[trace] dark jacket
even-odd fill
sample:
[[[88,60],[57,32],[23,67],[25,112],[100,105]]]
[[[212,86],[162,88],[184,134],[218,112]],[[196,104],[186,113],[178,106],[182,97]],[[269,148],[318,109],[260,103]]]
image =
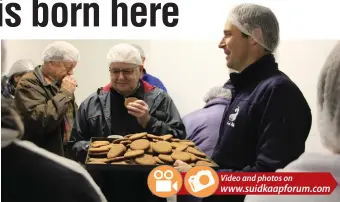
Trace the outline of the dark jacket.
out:
[[[233,91],[232,101],[229,108],[225,112],[222,120],[219,139],[213,155],[213,160],[215,160],[224,171],[262,172],[273,172],[278,169],[284,167],[291,162],[299,157],[305,151],[305,142],[310,131],[312,118],[310,109],[303,95],[297,86],[283,73],[279,71],[274,56],[271,54],[263,57],[248,67],[242,72],[238,74],[233,72],[230,76],[230,82],[234,88]],[[243,196],[238,199],[233,199],[233,201],[243,201]]]
[[[130,114],[128,114],[124,105],[124,97],[111,89],[111,83],[103,88],[98,89],[98,91],[92,94],[80,104],[78,112],[78,120],[74,125],[71,138],[76,141],[85,140],[90,140],[91,137],[106,137],[110,135],[126,135],[131,133],[146,132],[157,135],[166,134],[172,134],[180,139],[184,139],[186,135],[184,126],[179,113],[175,105],[170,97],[160,89],[147,83],[148,82],[142,81],[140,87],[144,88],[140,99],[143,99],[149,107],[149,112],[151,117],[145,129],[136,126],[136,124],[129,122],[128,124],[123,120],[131,120]],[[112,119],[120,119],[119,121],[123,124],[116,124]],[[122,110],[125,110],[125,113],[117,113]],[[137,123],[137,119],[135,117],[133,122]],[[112,94],[116,94],[113,101]],[[113,105],[116,110],[111,110]],[[113,122],[116,127],[111,127]],[[111,114],[117,112],[116,116]],[[124,129],[120,126],[125,125]]]
[[[14,98],[15,90],[15,86],[9,81],[12,79],[6,76],[3,76],[1,79],[1,91],[2,97],[12,99]]]
[[[64,154],[63,142],[64,126],[64,117],[67,111],[69,102],[72,102],[75,110],[78,109],[74,100],[74,95],[62,90],[54,84],[48,84],[43,77],[41,70],[41,66],[37,66],[35,70],[24,75],[17,86],[15,97],[15,103],[21,116],[22,116],[25,128],[25,133],[23,139],[31,141],[37,145],[49,151],[63,156]]]
[[[25,201],[44,202],[46,201],[57,202],[63,201],[68,202],[82,201],[86,202],[105,202],[106,200],[99,188],[94,182],[84,168],[75,162],[59,156],[40,148],[28,141],[23,141],[19,140],[23,130],[23,126],[18,115],[14,110],[10,108],[11,104],[2,98],[1,109],[1,161],[2,165],[1,190],[1,200],[7,202]]]
[[[210,157],[212,154],[217,142],[219,135],[219,130],[224,110],[228,107],[230,103],[230,99],[218,98],[214,98],[207,103],[203,108],[195,111],[183,117],[183,122],[185,126],[187,135],[187,139],[191,140],[196,143],[199,148]]]

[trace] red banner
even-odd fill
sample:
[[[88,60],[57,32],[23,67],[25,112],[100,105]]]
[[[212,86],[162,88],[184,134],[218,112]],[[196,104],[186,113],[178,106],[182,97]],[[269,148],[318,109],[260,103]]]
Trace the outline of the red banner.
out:
[[[214,195],[248,195],[246,194],[266,195],[329,195],[333,192],[337,185],[337,183],[331,173],[314,173],[310,172],[306,173],[296,172],[282,173],[284,172],[266,173],[261,173],[229,172],[217,172],[219,179],[214,181],[215,183],[219,183],[217,189],[214,193]],[[190,195],[183,185],[181,189],[178,193],[178,195]],[[182,173],[183,179],[186,173]]]

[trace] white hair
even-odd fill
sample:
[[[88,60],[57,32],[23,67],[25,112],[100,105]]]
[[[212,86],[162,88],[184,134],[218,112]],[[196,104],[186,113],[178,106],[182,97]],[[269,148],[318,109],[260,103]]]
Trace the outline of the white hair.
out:
[[[212,88],[211,88],[204,97],[203,99],[206,103],[213,99],[217,98],[230,99],[232,98],[232,94],[230,90],[222,87],[221,86],[217,86]]]
[[[318,93],[317,91],[318,99],[318,125],[322,142],[327,148],[336,153],[340,153],[340,88],[340,43],[339,41],[327,58],[324,65],[319,77],[318,86]]]

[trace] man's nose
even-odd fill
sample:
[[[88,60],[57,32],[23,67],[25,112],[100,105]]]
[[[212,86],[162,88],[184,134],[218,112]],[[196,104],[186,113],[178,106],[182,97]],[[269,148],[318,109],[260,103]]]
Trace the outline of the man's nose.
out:
[[[220,48],[224,48],[226,44],[225,43],[224,37],[223,37],[218,46]]]
[[[120,70],[118,78],[120,79],[124,79],[125,77],[124,78],[124,73],[121,71]]]

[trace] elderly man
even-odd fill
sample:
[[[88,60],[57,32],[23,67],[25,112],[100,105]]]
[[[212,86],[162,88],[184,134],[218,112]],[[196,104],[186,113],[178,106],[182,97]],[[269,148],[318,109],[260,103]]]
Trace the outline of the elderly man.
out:
[[[24,139],[28,140],[49,151],[59,155],[64,156],[64,145],[68,144],[77,107],[75,103],[74,93],[77,84],[73,76],[73,70],[76,66],[79,58],[79,51],[72,45],[66,42],[58,41],[47,46],[42,55],[43,64],[36,67],[32,72],[28,73],[22,78],[18,84],[15,99],[16,106],[22,117],[25,127]]]
[[[133,44],[131,45],[136,48],[139,52],[142,58],[143,71],[142,72],[141,76],[142,80],[143,80],[151,84],[152,85],[156,86],[160,88],[166,92],[168,91],[164,85],[161,80],[154,76],[153,76],[146,72],[145,65],[144,66],[146,57],[144,50],[139,45]]]
[[[144,81],[140,80],[140,75],[143,69],[141,57],[138,51],[133,46],[126,44],[119,44],[112,47],[108,52],[107,57],[111,81],[107,86],[99,89],[82,102],[79,108],[78,115],[79,119],[75,124],[73,129],[72,136],[77,141],[88,141],[92,137],[107,137],[111,135],[120,135],[124,136],[130,134],[142,132],[158,135],[171,134],[176,137],[181,139],[185,139],[185,128],[174,103],[168,94]],[[151,201],[152,195],[147,186],[147,180],[148,172],[134,172],[123,170],[121,172],[107,173],[100,184],[104,193],[109,201]],[[133,102],[126,103],[127,99],[138,98]]]
[[[302,201],[325,202],[338,202],[340,198],[340,132],[339,134],[340,126],[340,114],[338,110],[340,109],[340,102],[339,95],[340,91],[339,87],[340,79],[340,42],[337,44],[328,57],[321,72],[318,84],[318,91],[317,95],[318,99],[318,113],[319,115],[318,122],[322,143],[333,153],[329,154],[309,153],[305,153],[298,158],[283,169],[277,171],[282,172],[331,172],[333,176],[337,181],[338,185],[331,195],[319,196],[310,195],[308,196],[252,196],[250,195],[246,197],[245,201],[248,202],[298,202]]]
[[[17,61],[11,66],[9,73],[2,78],[1,85],[1,92],[3,97],[8,98],[14,99],[15,90],[18,83],[22,76],[28,72],[33,70],[35,66],[34,62],[32,60],[26,59],[22,59]]]
[[[253,4],[241,4],[232,9],[224,28],[224,36],[220,43],[219,47],[223,49],[226,55],[227,66],[237,72],[230,73],[230,83],[233,88],[232,100],[229,108],[225,110],[222,120],[218,142],[213,153],[212,158],[224,172],[272,172],[285,166],[300,156],[305,151],[305,143],[311,127],[311,111],[303,95],[299,89],[289,77],[280,71],[272,53],[276,48],[279,42],[279,24],[273,12],[268,8]],[[212,196],[203,201],[243,201],[244,196]],[[175,162],[177,169],[188,168],[183,162]]]

